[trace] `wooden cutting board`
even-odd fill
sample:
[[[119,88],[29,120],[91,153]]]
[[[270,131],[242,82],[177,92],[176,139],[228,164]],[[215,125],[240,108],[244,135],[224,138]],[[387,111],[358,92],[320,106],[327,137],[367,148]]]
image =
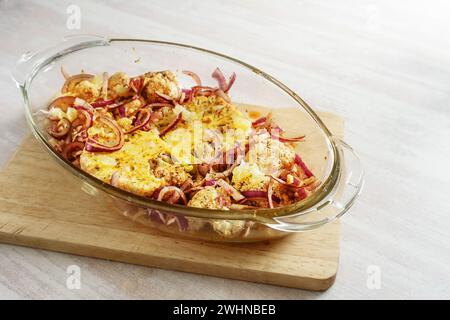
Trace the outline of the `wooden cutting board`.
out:
[[[0,242],[26,246],[142,265],[278,285],[313,290],[325,290],[331,286],[334,281],[338,267],[339,257],[340,225],[338,221],[317,230],[291,235],[283,239],[269,242],[248,244],[228,244],[210,243],[176,238],[136,223],[121,215],[105,204],[82,192],[72,178],[61,174],[62,170],[37,143],[32,136],[25,140],[7,166],[0,173]],[[321,113],[322,119],[335,134],[343,135],[343,120],[329,113]]]

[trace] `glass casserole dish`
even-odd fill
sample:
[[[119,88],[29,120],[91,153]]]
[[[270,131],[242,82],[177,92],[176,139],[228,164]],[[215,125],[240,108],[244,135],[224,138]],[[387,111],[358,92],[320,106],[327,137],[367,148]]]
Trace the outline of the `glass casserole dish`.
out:
[[[13,72],[13,77],[23,96],[27,120],[35,137],[71,178],[79,182],[81,189],[101,201],[113,202],[113,207],[120,213],[138,222],[178,236],[210,241],[241,242],[261,241],[282,237],[292,233],[313,230],[333,221],[343,215],[351,206],[361,191],[363,183],[363,171],[358,157],[350,146],[332,134],[312,109],[296,94],[277,80],[258,69],[236,59],[211,51],[187,45],[160,41],[127,39],[111,39],[95,36],[71,36],[56,46],[36,53],[27,53],[22,56]],[[203,78],[207,79],[217,66],[226,74],[237,73],[237,78],[231,93],[234,103],[243,110],[263,114],[271,112],[273,118],[291,135],[306,134],[306,140],[296,146],[296,151],[300,152],[320,183],[310,196],[292,204],[271,209],[240,210],[232,209],[226,211],[192,207],[158,201],[120,189],[98,179],[75,166],[55,151],[51,144],[44,122],[38,111],[46,108],[61,84],[61,66],[68,70],[87,70],[92,73],[124,71],[129,74],[141,74],[151,70],[193,70]]]

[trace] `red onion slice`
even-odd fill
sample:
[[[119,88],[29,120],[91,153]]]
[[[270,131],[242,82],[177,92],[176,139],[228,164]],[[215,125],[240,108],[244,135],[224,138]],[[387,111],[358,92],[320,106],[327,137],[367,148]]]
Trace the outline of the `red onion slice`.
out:
[[[228,84],[223,74],[219,68],[216,68],[212,74],[211,76],[215,79],[217,80],[219,87],[222,91],[226,93],[230,90],[236,79],[236,74],[233,72],[229,79]]]
[[[220,89],[216,90],[215,93],[225,101],[228,103],[232,102],[231,101],[230,97],[222,90]]]
[[[70,76],[65,70],[63,66],[61,65],[60,69],[61,73],[66,81],[68,78],[69,80]]]
[[[267,200],[268,198],[268,191],[256,190],[250,190],[246,191],[241,191],[242,195],[244,195],[246,199],[251,200]],[[280,202],[280,199],[276,196],[272,194],[272,200],[278,203]]]
[[[154,92],[157,94],[157,95],[165,100],[169,101],[173,101],[173,98],[168,95],[161,93],[157,91]]]
[[[77,153],[82,151],[84,148],[84,143],[80,142],[72,142],[67,144],[63,147],[63,149],[62,154],[64,158],[72,162],[76,160],[77,154]]]
[[[211,76],[215,79],[217,80],[218,84],[220,89],[224,91],[226,90],[227,86],[226,80],[223,74],[219,68],[216,68],[213,72]]]
[[[315,175],[309,170],[309,169],[303,161],[300,156],[301,155],[296,154],[294,160],[294,161],[303,171],[308,178]]]
[[[298,189],[304,186],[303,185],[303,184],[299,182],[299,180],[294,177],[294,183],[291,184],[279,178],[272,175],[270,175],[271,180],[272,179],[283,186],[290,188]]]
[[[173,121],[160,132],[160,135],[161,137],[168,133],[170,131],[174,129],[181,120],[182,118],[182,112],[179,112],[178,114]]]
[[[74,108],[79,109],[81,108],[93,114],[94,113],[94,109],[91,104],[90,104],[86,101],[80,98],[75,98],[74,103]]]
[[[49,104],[48,109],[55,108],[59,108],[65,112],[67,111],[68,107],[74,106],[73,105],[76,98],[73,96],[62,96],[55,99]]]
[[[306,192],[305,188],[300,188],[300,189],[296,191],[296,196],[298,200],[302,200],[306,198],[308,195],[307,190]]]
[[[106,107],[104,106],[109,106],[115,103],[115,99],[111,99],[107,100],[101,100],[91,103],[91,106],[95,108]]]
[[[55,138],[59,139],[65,137],[69,132],[71,128],[71,123],[67,118],[63,118],[57,122],[56,121],[52,122],[51,126],[47,128],[47,132],[52,136]]]
[[[180,215],[176,215],[176,221],[178,225],[179,230],[183,232],[188,230],[188,221],[185,217]]]
[[[249,190],[247,191],[242,191],[241,193],[247,198],[265,198],[267,197],[267,193],[266,191],[254,190]]]
[[[117,107],[117,111],[119,115],[120,118],[125,118],[127,116],[126,107],[125,109],[125,104],[122,104]]]
[[[107,152],[116,151],[121,149],[124,143],[124,134],[121,128],[120,128],[115,120],[108,117],[101,116],[97,118],[98,122],[112,129],[115,135],[115,141],[109,145],[104,144],[99,142],[93,138],[88,138],[87,142],[85,147],[87,151],[94,152]]]
[[[110,184],[115,187],[119,187],[118,186],[120,175],[118,171],[115,171],[112,175],[110,180]]]
[[[183,73],[191,77],[195,82],[197,86],[201,86],[202,85],[200,77],[195,73],[191,71],[186,70],[182,70],[182,74]]]
[[[84,109],[79,108],[81,109],[77,110],[83,117],[84,118],[84,122],[83,127],[86,129],[90,128],[92,125],[93,119],[93,115]],[[73,125],[75,124],[75,120],[72,124]],[[79,120],[82,121],[83,121],[83,119]]]
[[[163,187],[160,191],[157,198],[158,201],[163,201],[164,198],[167,193],[171,192],[178,193],[178,194],[181,198],[183,200],[184,204],[187,204],[187,200],[185,194],[180,188],[173,186],[165,186],[167,187]]]
[[[149,216],[151,220],[157,223],[162,224],[166,224],[165,214],[162,213],[158,210],[151,209],[147,209],[148,211]]]
[[[255,127],[263,126],[266,122],[267,121],[267,117],[263,116],[265,117],[262,117],[258,119],[253,122],[252,121],[252,126]]]
[[[273,199],[273,186],[272,181],[270,181],[268,187],[267,196],[269,207],[269,208],[273,209],[274,208]]]
[[[236,73],[234,72],[233,72],[229,79],[228,84],[226,90],[223,91],[226,93],[228,93],[229,89],[230,90],[234,83],[237,77]]]
[[[81,73],[83,74],[78,74],[67,78],[61,89],[61,93],[66,93],[70,91],[75,86],[82,81],[87,80],[93,79],[95,75]]]
[[[204,182],[204,186],[215,186],[217,181],[213,179],[209,179],[211,180],[207,180]]]
[[[149,107],[153,109],[155,108],[157,109],[165,107],[170,107],[170,108],[174,107],[174,105],[170,103],[163,103],[159,102],[161,103],[152,103],[145,105],[145,107]]]
[[[128,134],[132,133],[142,128],[148,124],[151,118],[152,112],[148,109],[140,109],[136,117],[136,119],[135,126],[124,133]]]
[[[140,95],[144,87],[144,83],[145,81],[144,77],[140,76],[138,77],[137,77],[130,79],[129,85],[132,90],[138,95]]]

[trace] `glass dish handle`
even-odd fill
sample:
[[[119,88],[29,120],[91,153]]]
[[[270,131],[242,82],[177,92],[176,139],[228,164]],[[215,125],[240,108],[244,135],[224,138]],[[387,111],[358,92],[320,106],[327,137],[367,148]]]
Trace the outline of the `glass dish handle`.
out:
[[[347,143],[336,137],[333,137],[339,151],[344,167],[331,197],[325,200],[307,211],[300,214],[294,214],[289,216],[274,218],[277,223],[267,225],[274,229],[287,232],[300,232],[315,229],[333,221],[345,214],[352,205],[362,190],[364,182],[364,171],[359,157],[353,149]]]
[[[26,84],[28,77],[32,78],[36,69],[40,65],[46,65],[46,60],[51,60],[68,53],[82,49],[87,47],[109,45],[109,40],[103,37],[94,35],[71,35],[63,38],[63,40],[58,44],[45,50],[39,51],[37,52],[29,51],[21,55],[14,68],[11,73],[11,75],[16,84],[19,88],[23,88]]]

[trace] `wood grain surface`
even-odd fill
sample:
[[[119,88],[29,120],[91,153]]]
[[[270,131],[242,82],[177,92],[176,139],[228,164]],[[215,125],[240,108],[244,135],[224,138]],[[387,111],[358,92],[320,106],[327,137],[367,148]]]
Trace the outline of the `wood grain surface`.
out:
[[[339,257],[340,225],[339,221],[314,231],[297,234],[275,241],[251,244],[222,244],[176,238],[140,224],[122,215],[121,210],[116,209],[117,203],[107,201],[107,197],[92,196],[81,190],[81,184],[56,163],[38,143],[32,135],[25,140],[7,166],[0,174],[0,242],[14,244],[136,264],[210,275],[312,290],[324,290],[329,288],[334,281],[338,267]],[[321,117],[331,131],[337,136],[342,137],[343,124],[341,119],[335,115],[323,113]],[[287,129],[292,127],[289,123],[300,123],[303,118],[300,112],[291,111],[280,114],[280,119]],[[252,110],[266,110],[253,107]],[[19,185],[19,180],[25,184]]]
[[[68,34],[85,33],[166,40],[188,43],[228,54],[259,67],[288,85],[316,109],[330,111],[342,116],[346,124],[346,140],[359,152],[366,170],[365,189],[356,204],[342,220],[341,266],[335,284],[324,293],[320,293],[143,267],[8,245],[0,245],[0,298],[173,298],[223,298],[227,299],[304,298],[310,299],[361,298],[450,298],[450,177],[448,166],[450,155],[450,44],[449,1],[429,1],[348,0],[336,1],[315,0],[245,1],[136,1],[132,0],[90,1],[48,1],[0,0],[0,109],[0,164],[5,164],[29,132],[24,120],[21,97],[8,75],[16,60],[24,52],[52,45]],[[66,27],[67,7],[75,3],[81,10],[81,30],[71,30]],[[81,267],[81,290],[66,289],[67,269],[71,264]],[[19,186],[30,181],[18,181]]]

